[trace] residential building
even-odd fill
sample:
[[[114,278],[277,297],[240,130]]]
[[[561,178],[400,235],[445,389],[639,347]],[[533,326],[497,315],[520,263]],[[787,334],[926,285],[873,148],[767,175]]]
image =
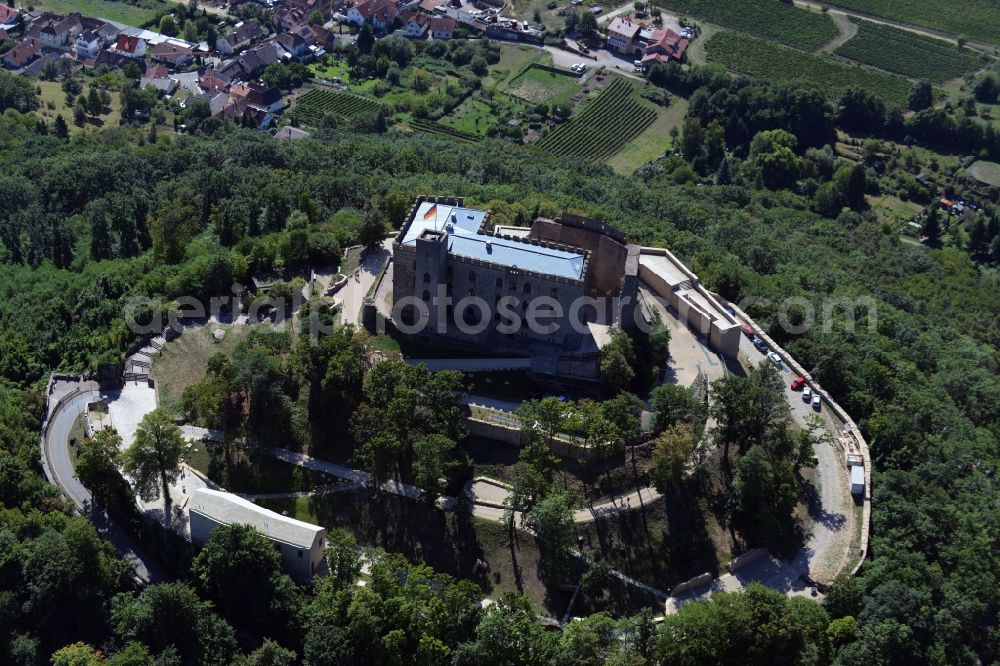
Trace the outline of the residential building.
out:
[[[665,63],[671,61],[682,61],[689,41],[670,29],[653,31],[650,38],[644,45],[642,61],[643,65],[653,63]]]
[[[629,17],[616,17],[607,28],[607,50],[629,55],[642,55],[643,47],[639,41],[639,33],[644,28],[643,24],[633,20]]]
[[[150,57],[155,61],[165,63],[175,67],[179,67],[191,62],[194,58],[194,53],[193,49],[186,45],[174,43],[170,41],[166,41],[154,45],[150,50]]]
[[[270,511],[236,495],[207,488],[200,488],[194,492],[188,505],[189,521],[192,543],[199,547],[208,542],[212,533],[218,526],[249,525],[257,530],[274,544],[281,554],[283,568],[292,576],[302,581],[308,581],[324,570],[326,530],[322,527],[310,524]]]
[[[393,244],[393,296],[401,310],[391,313],[400,332],[424,343],[532,357],[531,368],[539,374],[589,381],[598,380],[599,351],[610,327],[632,328],[638,285],[639,247],[627,244],[622,233],[602,222],[567,214],[555,220],[540,218],[517,234],[491,229],[488,212],[464,207],[462,198],[419,197]],[[512,324],[513,316],[522,319],[539,308],[547,325],[539,327]],[[405,305],[404,296],[423,305]],[[412,328],[426,314],[423,328]],[[442,304],[440,297],[451,298],[451,303]],[[475,306],[476,298],[486,306]]]
[[[400,14],[399,4],[394,0],[363,0],[350,9],[346,15],[348,21],[360,26],[368,23],[377,31],[383,32],[389,30],[395,20]]]
[[[74,48],[78,59],[82,60],[95,59],[99,53],[102,41],[98,33],[94,31],[88,30],[81,33],[77,38],[74,44]]]
[[[308,16],[304,9],[283,4],[275,12],[273,21],[276,27],[286,30],[290,30],[296,26],[307,22]]]
[[[296,32],[287,32],[279,34],[274,41],[281,46],[294,60],[301,60],[309,57],[310,53],[309,48],[309,41],[300,34]]]
[[[271,112],[280,111],[283,107],[283,102],[280,90],[276,87],[271,87],[256,83],[234,83],[230,88],[230,93],[233,97],[245,99],[249,105]]]
[[[146,52],[146,41],[137,36],[123,34],[119,34],[116,43],[110,50],[125,57],[137,59],[142,58]]]
[[[42,46],[41,42],[35,39],[25,39],[7,52],[2,57],[4,67],[11,69],[19,69],[27,65],[39,57],[42,51]]]
[[[13,7],[4,4],[0,4],[0,28],[11,29],[17,26],[21,19],[21,13]]]
[[[413,39],[422,39],[427,36],[431,21],[431,18],[425,15],[410,11],[401,13],[401,17],[404,22],[403,32],[404,36]]]
[[[163,64],[157,64],[148,69],[144,76],[140,80],[140,87],[152,86],[165,95],[170,95],[174,93],[178,87],[178,83],[175,79],[171,79],[168,71]]]
[[[240,50],[244,49],[254,42],[264,37],[265,34],[256,21],[251,20],[243,22],[237,24],[231,32],[223,36],[217,40],[217,50],[224,55],[229,56]]]
[[[448,40],[452,38],[458,22],[453,18],[449,16],[436,16],[431,19],[431,36],[433,39]]]

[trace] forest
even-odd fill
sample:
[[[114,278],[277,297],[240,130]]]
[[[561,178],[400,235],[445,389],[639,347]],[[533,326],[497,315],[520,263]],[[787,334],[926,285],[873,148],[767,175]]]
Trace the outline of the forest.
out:
[[[633,177],[615,176],[607,167],[562,160],[493,139],[467,145],[439,137],[318,130],[312,139],[288,143],[223,124],[186,136],[155,136],[127,127],[65,139],[33,119],[29,92],[0,86],[5,111],[0,120],[0,378],[0,655],[12,664],[95,663],[359,663],[547,664],[575,663],[976,664],[1000,659],[1000,494],[994,474],[1000,461],[1000,293],[995,272],[955,248],[930,248],[900,242],[864,208],[865,173],[837,168],[819,151],[851,116],[813,90],[728,79],[709,67],[681,82],[695,93],[679,154],[653,163]],[[484,611],[470,586],[389,554],[375,554],[370,586],[354,588],[350,538],[331,550],[332,575],[314,590],[301,590],[280,572],[274,552],[254,534],[221,530],[177,582],[135,590],[125,564],[83,518],[74,516],[41,475],[37,437],[49,371],[84,372],[118,360],[134,339],[123,318],[135,296],[165,304],[182,295],[208,297],[252,275],[337,258],[347,245],[371,242],[401,222],[416,194],[443,193],[492,209],[495,223],[527,223],[543,210],[574,209],[621,227],[634,242],[671,247],[711,288],[730,300],[757,299],[750,312],[852,413],[870,443],[874,465],[871,552],[858,577],[836,581],[823,604],[788,599],[759,587],[690,605],[655,628],[645,615],[617,619],[597,613],[560,634],[545,633],[522,598],[503,598]],[[790,295],[821,310],[827,299],[870,298],[869,305],[795,335],[778,326],[779,304]],[[872,99],[854,99],[853,111],[881,118],[886,131],[900,131],[902,121]],[[915,135],[930,119],[925,111],[905,122]],[[353,428],[362,433],[377,413],[364,412]],[[836,204],[819,205],[825,183]],[[243,576],[258,585],[219,584]],[[373,406],[392,396],[369,394]]]

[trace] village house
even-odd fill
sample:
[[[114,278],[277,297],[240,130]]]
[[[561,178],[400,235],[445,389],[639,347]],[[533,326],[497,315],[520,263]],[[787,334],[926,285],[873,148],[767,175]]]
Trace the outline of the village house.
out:
[[[198,84],[204,90],[219,91],[223,91],[227,90],[231,82],[231,80],[220,74],[218,70],[211,69],[206,71],[199,77]]]
[[[79,34],[74,44],[74,48],[78,59],[83,60],[95,59],[99,53],[102,41],[98,33],[91,30],[87,30]]]
[[[400,13],[399,4],[394,0],[364,0],[353,7],[348,11],[346,16],[348,21],[354,23],[360,27],[368,23],[377,31],[383,32],[388,30]]]
[[[165,66],[161,64],[157,64],[148,69],[144,76],[140,80],[140,87],[152,86],[164,95],[172,95],[178,86],[178,82],[174,79],[169,78],[169,73]]]
[[[431,21],[430,17],[412,11],[402,12],[401,18],[404,22],[403,35],[412,39],[422,39],[427,36]]]
[[[17,26],[21,19],[21,13],[13,7],[4,4],[0,4],[0,29],[9,30]]]
[[[311,54],[309,49],[310,43],[299,33],[286,32],[278,35],[275,40],[293,59],[298,60],[307,59]]]
[[[232,55],[236,52],[245,48],[254,42],[264,37],[265,33],[256,22],[251,20],[237,24],[232,32],[225,35],[217,40],[217,50],[224,55],[228,56]]]
[[[129,58],[140,59],[146,54],[146,41],[136,36],[120,34],[115,44],[110,50],[118,54]]]
[[[234,83],[230,88],[230,96],[245,99],[249,105],[259,108],[271,113],[279,111],[284,107],[280,89],[256,83]]]
[[[640,31],[644,28],[643,24],[633,20],[629,17],[616,17],[607,28],[607,47],[609,51],[630,55],[642,55],[643,48],[639,40]]]
[[[689,41],[670,29],[653,31],[649,41],[645,43],[642,60],[643,65],[654,63],[666,63],[670,61],[682,61]]]
[[[455,29],[457,25],[457,21],[453,18],[449,16],[438,16],[431,19],[431,35],[433,39],[448,40],[452,38]]]
[[[42,50],[42,46],[40,41],[33,39],[25,39],[2,56],[3,66],[10,69],[20,69],[33,61],[40,56]]]
[[[38,37],[44,47],[61,49],[67,46],[70,38],[73,25],[73,21],[68,17],[67,18],[47,20],[44,25],[38,25]]]
[[[150,50],[150,57],[155,61],[171,65],[175,67],[180,67],[192,61],[194,57],[193,49],[184,45],[166,41],[154,45]]]
[[[307,22],[308,16],[303,9],[286,5],[282,5],[276,10],[273,20],[275,26],[283,30],[290,30],[296,26]]]

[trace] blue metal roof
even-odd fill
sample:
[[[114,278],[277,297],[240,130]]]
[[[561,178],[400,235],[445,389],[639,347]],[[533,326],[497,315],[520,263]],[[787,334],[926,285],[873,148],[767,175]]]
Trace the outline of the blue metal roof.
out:
[[[413,245],[422,232],[429,229],[448,232],[449,253],[456,256],[567,279],[582,280],[585,257],[583,253],[564,250],[538,245],[516,239],[502,238],[481,233],[481,227],[486,215],[485,211],[438,204],[431,217],[424,219],[434,206],[432,202],[422,202],[403,240],[403,244]]]

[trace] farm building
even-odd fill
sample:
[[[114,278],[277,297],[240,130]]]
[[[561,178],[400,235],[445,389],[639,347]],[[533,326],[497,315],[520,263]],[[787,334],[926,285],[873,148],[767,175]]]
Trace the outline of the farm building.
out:
[[[281,553],[283,566],[290,575],[304,581],[310,580],[324,565],[326,529],[287,517],[256,505],[236,495],[207,488],[200,488],[194,492],[188,506],[191,540],[197,546],[202,546],[208,541],[213,530],[218,526],[240,524],[252,526],[273,542]]]

